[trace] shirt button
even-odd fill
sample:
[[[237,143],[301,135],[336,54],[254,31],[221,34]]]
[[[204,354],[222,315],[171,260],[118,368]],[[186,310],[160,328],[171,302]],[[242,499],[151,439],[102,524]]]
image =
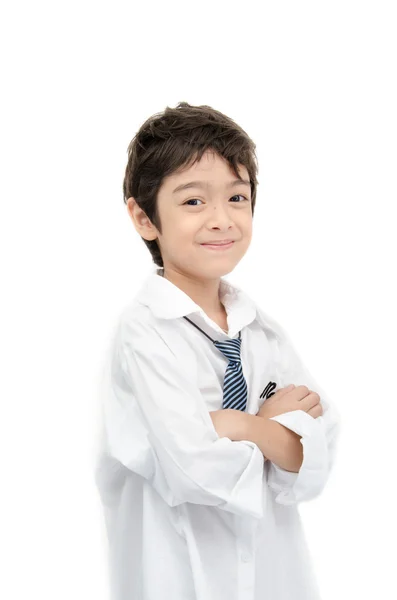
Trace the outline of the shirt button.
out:
[[[243,553],[241,556],[242,561],[245,562],[245,563],[250,561],[251,560],[251,556],[247,553]]]

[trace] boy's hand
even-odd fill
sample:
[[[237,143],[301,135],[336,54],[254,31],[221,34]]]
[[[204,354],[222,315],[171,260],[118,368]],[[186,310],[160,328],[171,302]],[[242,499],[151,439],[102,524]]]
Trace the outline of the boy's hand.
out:
[[[270,418],[294,410],[303,410],[314,418],[323,415],[323,410],[320,401],[320,397],[317,393],[313,392],[303,385],[296,386],[292,384],[277,391],[276,393],[265,400],[256,415],[265,418]]]

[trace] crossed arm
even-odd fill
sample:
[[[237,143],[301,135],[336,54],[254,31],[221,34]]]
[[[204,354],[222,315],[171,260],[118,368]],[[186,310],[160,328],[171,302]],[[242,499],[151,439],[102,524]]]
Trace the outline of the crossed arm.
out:
[[[288,471],[298,473],[303,461],[303,448],[300,441],[301,436],[274,420],[232,409],[224,409],[217,411],[211,411],[210,415],[219,437],[228,437],[233,441],[249,440],[258,446],[265,458]]]

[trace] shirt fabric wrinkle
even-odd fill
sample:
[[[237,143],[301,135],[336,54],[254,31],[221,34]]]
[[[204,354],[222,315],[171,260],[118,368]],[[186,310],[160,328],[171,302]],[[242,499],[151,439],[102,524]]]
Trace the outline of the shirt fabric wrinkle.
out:
[[[220,281],[220,298],[227,312],[228,332],[223,331],[190,297],[162,275],[162,269],[157,268],[145,280],[133,300],[123,308],[116,323],[104,365],[100,396],[102,427],[95,464],[95,481],[102,502],[109,546],[109,581],[112,600],[321,600],[318,586],[299,513],[299,504],[317,497],[324,489],[334,464],[340,428],[340,416],[336,407],[302,362],[287,332],[240,288],[224,278]],[[289,472],[264,458],[258,446],[249,440],[235,441],[217,436],[209,412],[222,409],[224,376],[228,360],[204,334],[184,318],[188,317],[212,338],[220,341],[237,338],[241,330],[241,362],[248,389],[246,413],[256,414],[266,398],[260,395],[269,383],[276,384],[272,393],[289,384],[306,385],[320,394],[323,415],[315,419],[302,410],[288,412],[271,418],[302,436],[303,462],[298,473]]]

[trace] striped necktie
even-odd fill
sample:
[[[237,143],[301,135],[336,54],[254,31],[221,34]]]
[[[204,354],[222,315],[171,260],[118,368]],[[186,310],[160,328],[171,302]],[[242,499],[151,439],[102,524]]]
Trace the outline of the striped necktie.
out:
[[[229,361],[224,378],[223,393],[223,408],[245,411],[247,404],[247,384],[243,373],[240,353],[241,349],[241,331],[238,338],[224,341],[215,341],[187,317],[183,317],[208,337],[218,349]]]

